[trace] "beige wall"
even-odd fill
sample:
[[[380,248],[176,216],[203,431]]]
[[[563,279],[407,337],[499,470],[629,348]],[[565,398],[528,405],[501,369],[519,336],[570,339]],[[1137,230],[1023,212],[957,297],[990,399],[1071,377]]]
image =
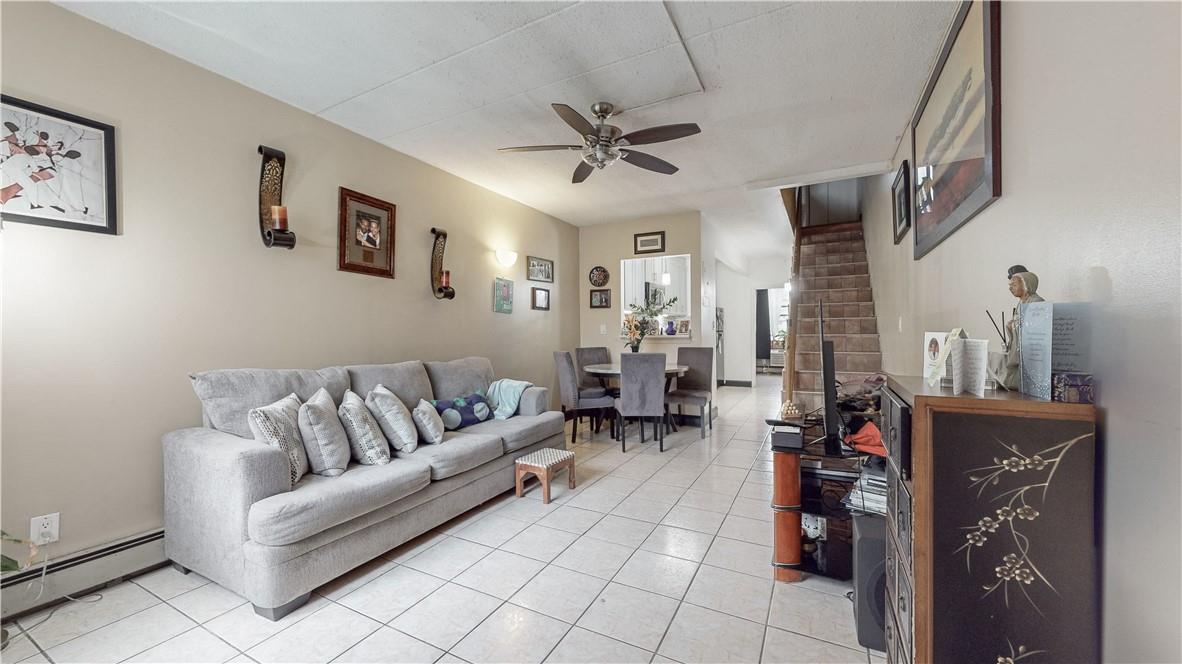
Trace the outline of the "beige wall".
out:
[[[579,306],[586,294],[577,289],[578,229],[47,4],[3,3],[3,92],[116,125],[122,234],[111,236],[8,223],[3,230],[3,526],[22,534],[31,515],[61,511],[62,542],[48,549],[53,557],[161,526],[161,433],[199,423],[199,406],[186,377],[192,371],[230,367],[315,367],[347,363],[490,356],[498,374],[552,384],[552,350],[577,343]],[[397,204],[396,280],[336,271],[337,186],[358,190]],[[259,239],[256,214],[260,143],[287,151],[285,201],[299,242],[294,251],[264,248]],[[432,225],[451,232],[446,257],[458,295],[454,301],[436,301],[427,280]],[[524,255],[553,258],[557,271],[550,312],[530,311]],[[513,315],[491,313],[493,275],[508,276],[517,282]],[[491,249],[512,248],[522,256],[510,270],[497,267]],[[45,35],[52,34],[52,56],[47,56]]]
[[[890,173],[867,185],[864,219],[885,369],[894,372],[919,374],[923,332],[963,326],[998,350],[999,343],[984,310],[1008,312],[1014,301],[1006,289],[1006,267],[1019,262],[1040,276],[1040,293],[1050,301],[1089,301],[1095,303],[1095,372],[1100,384],[1104,486],[1104,651],[1108,661],[1179,662],[1179,502],[1180,432],[1178,410],[1180,347],[1179,297],[1180,63],[1179,32],[1180,4],[1006,3],[1002,12],[1003,196],[921,260],[912,261],[912,235],[895,247],[891,235]],[[910,136],[905,136],[894,166],[910,156]]]
[[[644,257],[690,254],[692,300],[690,305],[692,336],[689,340],[654,337],[647,337],[642,345],[641,352],[663,352],[674,358],[677,346],[712,344],[712,338],[703,343],[701,293],[702,235],[700,214],[692,213],[644,218],[626,222],[579,227],[579,272],[580,346],[607,346],[615,358],[625,347],[619,330],[626,303],[621,302],[620,263],[621,259],[638,257],[633,253],[633,234],[645,232],[666,231],[666,252],[662,254],[645,254]],[[612,277],[607,287],[612,290],[612,309],[589,309],[589,293],[592,288],[587,277],[591,269],[598,265],[606,266]],[[602,325],[607,333],[600,334]]]

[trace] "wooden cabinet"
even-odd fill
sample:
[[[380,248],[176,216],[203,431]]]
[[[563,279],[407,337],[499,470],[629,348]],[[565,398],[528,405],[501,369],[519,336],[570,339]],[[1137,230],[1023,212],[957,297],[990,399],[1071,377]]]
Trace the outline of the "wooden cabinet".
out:
[[[891,377],[883,393],[883,439],[888,449],[887,626],[887,661],[901,664],[937,662],[1090,662],[1099,660],[1099,598],[1095,476],[1095,415],[1093,406],[1039,401],[1003,390],[978,398],[928,386],[918,377]]]

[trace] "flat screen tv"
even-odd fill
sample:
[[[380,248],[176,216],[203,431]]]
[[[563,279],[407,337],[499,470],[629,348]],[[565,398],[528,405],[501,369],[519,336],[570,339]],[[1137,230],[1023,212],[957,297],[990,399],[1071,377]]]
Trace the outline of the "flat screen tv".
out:
[[[844,425],[840,417],[837,406],[837,386],[833,342],[825,339],[824,324],[823,302],[818,300],[818,328],[821,363],[821,388],[823,395],[824,445],[825,454],[829,456],[842,456],[841,442]]]

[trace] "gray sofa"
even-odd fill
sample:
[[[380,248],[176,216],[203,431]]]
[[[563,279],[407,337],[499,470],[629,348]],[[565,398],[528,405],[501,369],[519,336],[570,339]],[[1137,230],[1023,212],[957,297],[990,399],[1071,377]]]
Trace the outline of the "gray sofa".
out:
[[[194,570],[251,601],[259,614],[275,621],[304,603],[313,589],[513,487],[515,458],[544,447],[564,447],[563,414],[548,409],[548,390],[535,386],[525,390],[516,415],[506,420],[490,420],[446,434],[443,444],[421,444],[414,453],[381,466],[351,465],[336,478],[307,474],[292,485],[287,459],[280,450],[252,440],[246,413],[295,392],[304,401],[324,386],[339,405],[347,388],[363,397],[380,382],[412,409],[419,399],[452,399],[487,388],[493,379],[492,365],[486,358],[468,358],[448,362],[409,362],[302,370],[237,369],[205,372],[191,376],[194,388],[202,402],[204,427],[176,430],[163,436],[166,556],[182,571]]]

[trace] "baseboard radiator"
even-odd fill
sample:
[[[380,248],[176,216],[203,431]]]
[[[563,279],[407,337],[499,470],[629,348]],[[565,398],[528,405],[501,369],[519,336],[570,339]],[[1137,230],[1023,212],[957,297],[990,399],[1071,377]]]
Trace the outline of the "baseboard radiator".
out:
[[[6,621],[65,600],[67,595],[74,596],[115,583],[166,563],[162,530],[155,530],[75,553],[4,576],[0,583],[0,616]],[[44,588],[40,583],[43,574]]]

